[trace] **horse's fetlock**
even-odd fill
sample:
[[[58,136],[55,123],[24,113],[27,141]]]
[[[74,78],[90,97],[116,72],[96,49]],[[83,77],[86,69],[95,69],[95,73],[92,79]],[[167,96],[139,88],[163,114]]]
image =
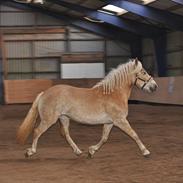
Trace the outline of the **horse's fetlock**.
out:
[[[106,136],[103,140],[104,143],[106,143],[108,139]]]

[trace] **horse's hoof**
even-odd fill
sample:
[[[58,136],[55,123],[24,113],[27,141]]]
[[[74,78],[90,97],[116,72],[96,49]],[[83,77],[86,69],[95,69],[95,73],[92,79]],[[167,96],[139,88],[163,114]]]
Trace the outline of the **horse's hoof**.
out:
[[[25,152],[24,155],[26,159],[30,158],[32,156],[27,153],[29,152]]]
[[[30,158],[35,152],[32,151],[32,149],[27,149],[27,150],[24,154],[25,158]]]
[[[81,150],[77,150],[73,152],[78,156],[79,156],[83,153],[82,152]]]
[[[150,155],[150,151],[146,149],[145,151],[144,149],[143,156],[145,157],[149,157]]]
[[[89,151],[88,154],[87,159],[92,159],[94,155],[95,154],[91,154]]]
[[[93,157],[95,153],[95,149],[94,151],[93,147],[89,147],[88,152],[88,157],[89,159],[93,158]]]

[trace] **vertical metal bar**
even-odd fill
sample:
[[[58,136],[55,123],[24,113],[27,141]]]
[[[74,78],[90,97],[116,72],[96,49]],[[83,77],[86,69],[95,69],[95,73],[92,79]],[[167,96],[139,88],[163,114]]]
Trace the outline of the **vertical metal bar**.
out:
[[[137,39],[137,40],[130,43],[131,55],[132,58],[136,58],[137,57],[141,62],[142,60],[142,39],[141,38]]]
[[[31,47],[31,65],[32,69],[31,67],[32,73],[32,79],[35,79],[35,48],[34,41],[30,41]]]
[[[65,35],[66,42],[65,47],[65,52],[67,52],[67,53],[71,51],[70,48],[70,32],[69,28],[66,28]]]
[[[0,103],[1,105],[4,101],[3,100],[3,57],[2,42],[2,34],[0,29]]]
[[[0,38],[1,36],[0,40],[1,44],[0,42],[1,46],[1,51],[2,57],[2,61],[3,75],[4,79],[7,79],[8,77],[8,62],[7,58],[6,53],[5,43],[3,37],[4,36],[2,31],[0,29]]]
[[[108,70],[107,56],[107,41],[105,37],[104,40],[104,60],[105,70],[105,74],[107,74]]]
[[[157,64],[158,69],[158,73],[159,77],[161,77],[166,76],[167,72],[166,70],[167,64],[166,55],[167,39],[167,35],[162,35],[162,36],[155,38],[154,37],[154,42],[155,52]]]

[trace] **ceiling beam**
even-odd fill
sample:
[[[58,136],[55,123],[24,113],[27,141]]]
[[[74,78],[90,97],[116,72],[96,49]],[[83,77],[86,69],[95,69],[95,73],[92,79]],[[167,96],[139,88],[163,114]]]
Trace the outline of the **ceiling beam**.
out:
[[[124,0],[118,0],[112,1],[114,0],[109,0],[105,3],[108,3],[117,6],[126,10],[133,13],[138,15],[155,21],[163,24],[166,25],[172,29],[183,31],[183,16],[178,15],[173,13],[171,13],[165,10],[162,10],[151,7],[150,6],[142,5]]]
[[[57,13],[52,11],[50,11],[40,6],[36,6],[28,4],[23,4],[11,1],[7,1],[2,4],[9,6],[19,9],[27,9],[39,12],[53,17],[66,22],[69,24],[70,24],[94,33],[111,39],[116,39],[121,40],[128,43],[138,39],[139,38],[135,35],[131,34],[127,32],[121,31],[119,29],[113,28],[105,24],[98,24],[89,22],[85,20],[77,19],[68,15],[65,15],[61,13]]]
[[[183,1],[181,0],[172,0],[173,2],[183,5]]]
[[[101,20],[111,25],[115,26],[119,28],[139,35],[143,37],[147,37],[151,38],[164,33],[165,32],[160,29],[151,25],[145,24],[127,19],[126,19],[112,15],[101,12],[85,7],[72,3],[60,0],[47,0],[49,1],[57,4],[68,8],[75,11],[80,12],[81,12],[85,15],[95,19]]]

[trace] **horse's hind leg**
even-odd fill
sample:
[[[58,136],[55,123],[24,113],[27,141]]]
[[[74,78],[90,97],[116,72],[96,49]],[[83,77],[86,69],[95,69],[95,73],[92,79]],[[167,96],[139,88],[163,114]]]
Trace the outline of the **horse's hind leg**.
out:
[[[102,137],[98,144],[94,145],[89,147],[88,153],[89,157],[93,157],[94,153],[100,149],[102,145],[106,142],[109,136],[111,130],[113,126],[113,124],[104,124],[103,129]]]
[[[33,138],[32,147],[27,149],[26,153],[25,154],[26,157],[29,157],[36,153],[38,140],[43,133],[53,124],[57,121],[55,120],[54,122],[50,123],[47,121],[41,120],[41,121],[38,127],[35,129],[34,130]]]
[[[75,154],[79,156],[82,152],[74,142],[70,136],[69,130],[69,126],[70,122],[68,117],[64,116],[62,116],[60,117],[60,121],[61,123],[63,128],[62,129],[62,133],[65,137],[67,141],[72,148]]]
[[[118,120],[114,122],[114,125],[118,127],[133,139],[137,144],[143,155],[146,156],[150,155],[150,153],[146,147],[144,145],[136,133],[131,127],[129,123],[126,119],[124,119],[120,120],[118,122]]]

